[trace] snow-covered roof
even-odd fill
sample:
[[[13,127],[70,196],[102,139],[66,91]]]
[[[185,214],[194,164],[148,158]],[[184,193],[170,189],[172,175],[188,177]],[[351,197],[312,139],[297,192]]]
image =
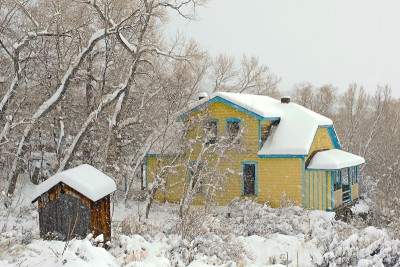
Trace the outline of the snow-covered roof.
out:
[[[357,166],[361,164],[365,163],[364,158],[338,149],[328,150],[319,152],[315,154],[307,168],[310,169],[316,169],[333,170],[340,169],[353,166]]]
[[[221,92],[217,92],[201,99],[190,104],[187,109],[183,110],[180,114],[184,114],[189,112],[194,108],[203,104],[215,98],[219,97],[228,101],[258,115],[262,117],[280,117],[282,114],[279,108],[275,107],[274,104],[280,104],[280,101],[267,96],[247,94],[235,93]]]
[[[216,98],[221,98],[237,106],[266,119],[271,118],[279,118],[280,122],[274,134],[270,136],[257,155],[307,155],[311,147],[314,137],[319,126],[325,126],[333,124],[332,120],[295,103],[284,103],[267,96],[234,93],[218,92],[193,103],[183,112],[183,116],[199,106],[204,105]]]
[[[274,134],[270,135],[257,155],[307,155],[311,147],[314,137],[319,126],[333,125],[331,120],[304,107],[294,103],[283,104],[279,103],[279,107],[283,114],[280,118],[280,122]]]
[[[96,201],[110,194],[116,190],[116,185],[113,179],[102,172],[98,170],[92,166],[87,164],[84,164],[79,166],[56,174],[40,184],[36,187],[33,193],[33,203],[40,196],[56,185],[61,182],[67,185],[85,196],[91,200]]]

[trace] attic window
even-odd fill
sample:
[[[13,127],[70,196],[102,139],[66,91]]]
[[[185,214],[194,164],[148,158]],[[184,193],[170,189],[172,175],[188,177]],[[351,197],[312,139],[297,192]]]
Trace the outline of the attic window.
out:
[[[275,132],[276,128],[280,121],[281,120],[276,120],[278,121],[274,121],[269,124],[265,124],[261,125],[260,138],[260,149],[262,148],[264,144],[271,135]]]
[[[210,119],[205,122],[205,141],[206,145],[214,144],[217,142],[218,136],[218,121],[215,119]]]
[[[267,139],[269,134],[270,126],[271,125],[262,125],[261,128],[261,143],[260,147],[262,147]]]
[[[234,140],[239,141],[237,138],[239,134],[240,130],[240,120],[235,118],[232,118],[227,120],[227,126],[226,124],[227,130],[228,141],[233,142]]]

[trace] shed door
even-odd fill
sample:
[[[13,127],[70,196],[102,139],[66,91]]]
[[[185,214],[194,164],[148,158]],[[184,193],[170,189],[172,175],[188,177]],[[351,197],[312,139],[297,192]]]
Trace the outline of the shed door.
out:
[[[64,194],[59,198],[60,202],[59,209],[60,207],[58,214],[60,223],[58,224],[59,228],[57,230],[65,236],[76,237],[86,237],[89,232],[90,234],[90,210],[88,206],[80,199],[72,196],[68,194]]]

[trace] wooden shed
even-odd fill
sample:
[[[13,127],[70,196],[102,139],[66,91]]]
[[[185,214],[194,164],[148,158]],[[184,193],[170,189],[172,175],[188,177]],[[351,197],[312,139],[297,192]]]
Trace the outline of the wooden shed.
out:
[[[116,190],[116,185],[113,179],[90,165],[84,164],[79,166],[56,174],[40,184],[34,190],[32,203],[38,201],[40,236],[45,238],[65,240],[75,237],[85,238],[91,232],[96,236],[103,234],[105,243],[110,240],[111,232],[110,194]]]

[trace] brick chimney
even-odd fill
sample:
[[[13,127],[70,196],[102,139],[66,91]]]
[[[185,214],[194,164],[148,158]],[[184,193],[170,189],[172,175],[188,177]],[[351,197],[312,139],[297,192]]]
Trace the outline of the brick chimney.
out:
[[[284,96],[282,97],[281,98],[281,102],[282,104],[286,104],[290,103],[290,96]]]

